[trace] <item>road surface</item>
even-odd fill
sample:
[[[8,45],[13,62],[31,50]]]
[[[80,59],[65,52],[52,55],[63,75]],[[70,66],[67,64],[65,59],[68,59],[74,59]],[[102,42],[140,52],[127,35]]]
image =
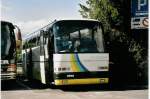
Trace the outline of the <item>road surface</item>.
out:
[[[99,86],[78,86],[71,86],[64,88],[61,87],[57,88],[55,86],[55,88],[47,86],[44,86],[38,83],[39,82],[20,81],[12,81],[8,82],[2,82],[2,84],[1,99],[148,99],[148,89],[136,88],[132,88],[116,89],[106,90],[99,88]]]

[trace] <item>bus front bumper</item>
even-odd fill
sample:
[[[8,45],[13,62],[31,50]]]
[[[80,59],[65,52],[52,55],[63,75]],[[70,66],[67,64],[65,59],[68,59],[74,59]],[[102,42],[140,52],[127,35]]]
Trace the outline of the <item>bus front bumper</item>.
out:
[[[16,79],[16,73],[1,73],[1,80],[11,80]]]
[[[105,84],[109,83],[109,78],[86,78],[82,79],[57,79],[53,82],[55,82],[55,85],[74,85],[87,84]]]

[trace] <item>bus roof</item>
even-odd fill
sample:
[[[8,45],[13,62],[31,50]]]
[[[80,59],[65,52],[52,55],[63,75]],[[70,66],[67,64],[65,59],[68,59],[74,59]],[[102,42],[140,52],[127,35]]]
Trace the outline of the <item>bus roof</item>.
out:
[[[100,22],[98,20],[92,19],[57,19],[59,20],[55,20],[50,23],[47,25],[33,32],[26,35],[25,40],[26,40],[31,37],[34,37],[35,35],[39,35],[39,33],[36,33],[41,30],[45,30],[53,25],[58,22],[67,21],[87,21],[96,22]]]
[[[15,28],[13,24],[12,23],[7,21],[1,20],[1,23],[6,24],[7,24],[13,28],[14,29]]]
[[[12,23],[7,21],[1,20],[1,23],[13,24]]]
[[[53,24],[57,23],[55,22],[66,21],[89,21],[100,22],[98,20],[92,19],[58,19],[60,20],[55,20]]]

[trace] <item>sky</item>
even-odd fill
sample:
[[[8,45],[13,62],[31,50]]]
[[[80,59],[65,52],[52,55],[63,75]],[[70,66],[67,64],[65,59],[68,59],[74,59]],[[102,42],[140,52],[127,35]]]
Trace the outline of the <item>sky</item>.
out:
[[[22,32],[23,37],[25,34],[33,32],[36,30],[42,27],[55,20],[56,19],[81,19],[82,17],[79,12],[80,6],[79,8],[79,3],[84,4],[86,0],[1,0],[1,6],[0,4],[1,12],[1,19],[7,21],[11,22],[14,24],[19,26]]]

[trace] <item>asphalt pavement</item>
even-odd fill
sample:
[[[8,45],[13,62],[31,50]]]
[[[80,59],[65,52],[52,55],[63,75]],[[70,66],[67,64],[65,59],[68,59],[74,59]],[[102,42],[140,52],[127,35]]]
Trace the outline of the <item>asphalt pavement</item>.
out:
[[[132,86],[109,89],[104,87],[102,87],[99,85],[89,85],[71,86],[63,86],[59,87],[46,85],[42,85],[40,82],[36,81],[32,81],[32,82],[25,79],[21,81],[18,80],[14,81],[8,81],[2,82],[1,89],[1,99],[67,99],[65,98],[70,99],[148,99],[148,91],[147,87],[142,87]]]

